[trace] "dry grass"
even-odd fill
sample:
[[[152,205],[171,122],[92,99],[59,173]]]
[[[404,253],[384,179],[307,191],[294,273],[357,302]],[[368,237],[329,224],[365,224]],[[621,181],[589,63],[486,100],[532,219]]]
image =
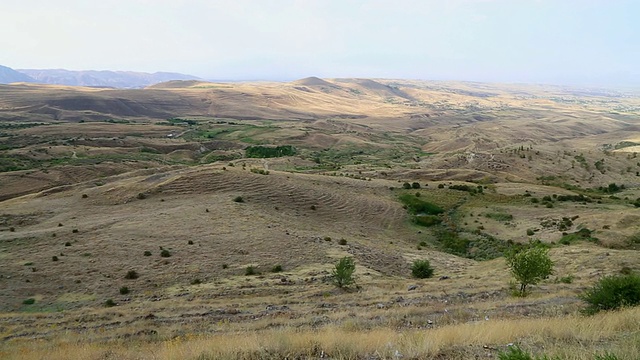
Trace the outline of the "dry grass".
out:
[[[466,359],[506,349],[507,344],[514,343],[534,353],[561,357],[568,360],[588,359],[596,353],[611,352],[621,354],[620,359],[636,359],[640,357],[640,309],[630,309],[591,317],[574,316],[549,318],[485,321],[446,326],[433,329],[399,331],[387,328],[378,328],[370,330],[354,329],[347,325],[326,327],[314,331],[289,329],[226,333],[214,335],[189,334],[171,339],[116,340],[107,342],[80,340],[74,337],[60,337],[53,340],[4,343],[0,350],[3,359],[67,359],[70,353],[76,359],[249,359],[318,358],[324,353],[333,359],[395,359],[400,354],[407,359]]]

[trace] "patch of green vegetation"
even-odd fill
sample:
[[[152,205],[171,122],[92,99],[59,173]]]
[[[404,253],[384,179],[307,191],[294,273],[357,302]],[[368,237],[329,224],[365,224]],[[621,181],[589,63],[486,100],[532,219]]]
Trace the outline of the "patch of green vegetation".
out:
[[[565,234],[557,243],[564,245],[569,245],[576,242],[581,241],[587,241],[597,243],[599,243],[599,239],[591,235],[595,232],[586,228],[583,228],[573,233]]]
[[[417,197],[413,194],[406,193],[399,196],[399,199],[404,205],[410,214],[415,215],[436,215],[444,213],[444,209],[437,205],[424,200],[421,198]]]
[[[497,221],[506,222],[513,220],[513,215],[511,214],[501,212],[498,212],[494,213],[486,213],[485,216],[486,217]]]
[[[245,153],[246,157],[251,158],[270,158],[288,156],[292,156],[297,154],[297,150],[293,146],[289,145],[284,145],[282,146],[271,147],[261,146],[250,146],[246,148]]]

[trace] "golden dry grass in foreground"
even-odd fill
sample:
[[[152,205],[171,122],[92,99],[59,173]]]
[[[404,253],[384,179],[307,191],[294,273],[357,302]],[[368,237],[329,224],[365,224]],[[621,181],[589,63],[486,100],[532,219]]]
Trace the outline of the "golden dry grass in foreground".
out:
[[[535,354],[544,354],[570,360],[590,359],[596,353],[612,352],[621,354],[620,359],[635,360],[640,358],[640,309],[636,308],[589,317],[575,316],[511,320],[481,321],[432,329],[399,331],[385,327],[363,330],[331,326],[314,331],[289,329],[228,333],[217,335],[205,335],[189,334],[167,340],[146,340],[102,342],[63,336],[47,340],[21,341],[0,347],[0,357],[7,360],[19,359],[28,360],[43,359],[58,360],[71,358],[78,359],[234,359],[309,359],[324,356],[333,359],[396,359],[400,357],[407,359],[453,359],[492,358],[500,351],[504,351],[508,344],[514,343]]]

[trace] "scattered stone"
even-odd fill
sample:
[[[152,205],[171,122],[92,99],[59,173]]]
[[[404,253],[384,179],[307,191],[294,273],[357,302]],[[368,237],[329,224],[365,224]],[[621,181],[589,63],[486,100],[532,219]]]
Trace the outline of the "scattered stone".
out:
[[[441,280],[445,280],[449,279],[449,276],[442,276],[438,279]]]
[[[411,285],[408,287],[408,291],[412,291],[417,289],[418,287],[418,285]]]
[[[382,303],[379,303],[375,306],[379,309],[384,309],[385,307],[386,306]]]

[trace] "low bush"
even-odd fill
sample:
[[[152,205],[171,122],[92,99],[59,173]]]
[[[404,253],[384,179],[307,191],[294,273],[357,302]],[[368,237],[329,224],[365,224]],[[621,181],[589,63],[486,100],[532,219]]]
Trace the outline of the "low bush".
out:
[[[129,293],[130,293],[130,291],[128,287],[124,286],[119,289],[120,294],[125,295]]]
[[[109,299],[105,301],[104,306],[107,307],[112,307],[118,305],[111,299]]]
[[[35,303],[37,301],[33,298],[27,298],[29,299],[25,299],[22,303],[25,305],[31,305]]]
[[[144,256],[151,256],[152,255],[151,251],[145,251],[144,254]]]
[[[616,275],[605,277],[599,280],[595,285],[580,296],[582,300],[588,303],[588,307],[583,311],[587,314],[594,314],[603,310],[612,310],[627,306],[635,306],[640,305],[640,276],[632,274],[626,275]]]
[[[257,269],[253,266],[247,266],[245,270],[245,276],[249,276],[256,275],[258,274]]]
[[[242,203],[244,202],[244,198],[243,200],[242,196],[236,196],[233,200],[233,201],[238,203]]]
[[[272,273],[278,273],[283,271],[283,267],[279,264],[277,265],[275,265],[271,270]]]
[[[430,265],[429,260],[417,260],[413,262],[411,269],[413,277],[422,279],[429,278],[433,276],[434,270]]]
[[[125,276],[124,278],[127,279],[135,279],[139,278],[139,274],[134,270],[129,270]]]
[[[168,258],[166,257],[171,257],[171,254],[169,250],[165,249],[161,250],[161,254],[160,252],[161,257],[163,257]]]

